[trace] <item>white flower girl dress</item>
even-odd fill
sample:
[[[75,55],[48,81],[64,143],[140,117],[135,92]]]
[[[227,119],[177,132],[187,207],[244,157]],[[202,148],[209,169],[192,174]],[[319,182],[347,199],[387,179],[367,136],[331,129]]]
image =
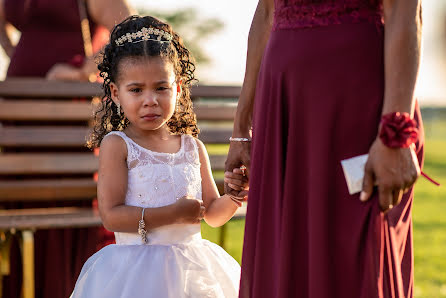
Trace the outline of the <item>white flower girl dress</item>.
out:
[[[71,297],[76,298],[119,297],[123,298],[150,297],[158,298],[207,297],[237,297],[240,277],[240,265],[219,246],[201,238],[200,224],[178,224],[160,227],[147,232],[148,243],[143,245],[135,222],[135,233],[115,233],[116,244],[106,246],[88,259],[83,267]],[[200,164],[197,144],[194,138],[188,135],[181,135],[181,149],[174,154],[154,152],[139,146],[122,132],[112,132],[107,135],[115,134],[123,138],[127,145],[128,153],[127,163],[128,167],[128,188],[125,200],[126,205],[150,208],[164,206],[175,203],[176,199],[189,194],[201,200],[201,185]]]

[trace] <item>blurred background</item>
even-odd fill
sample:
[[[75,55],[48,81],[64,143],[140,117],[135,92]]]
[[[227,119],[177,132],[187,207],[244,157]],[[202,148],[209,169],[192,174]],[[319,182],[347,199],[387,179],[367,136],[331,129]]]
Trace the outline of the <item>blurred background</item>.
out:
[[[426,135],[426,154],[424,171],[444,186],[436,188],[421,177],[417,183],[413,214],[414,230],[415,262],[415,297],[446,297],[446,0],[423,0],[423,46],[422,63],[416,93],[422,108]],[[165,0],[161,1],[129,0],[130,4],[137,9],[139,13],[157,16],[168,21],[185,39],[186,44],[197,58],[197,76],[201,84],[241,86],[244,73],[249,27],[257,4],[256,0],[233,0],[219,1],[197,0]],[[226,248],[240,263],[243,237],[244,220],[234,220],[229,223],[225,232],[227,236]],[[0,81],[5,78],[8,61],[7,57],[1,50],[0,57]],[[218,234],[216,230],[203,225],[203,236],[217,243]],[[216,146],[208,149],[212,152],[227,152],[227,146]],[[15,41],[20,36],[16,32]],[[217,171],[214,176],[222,176]]]

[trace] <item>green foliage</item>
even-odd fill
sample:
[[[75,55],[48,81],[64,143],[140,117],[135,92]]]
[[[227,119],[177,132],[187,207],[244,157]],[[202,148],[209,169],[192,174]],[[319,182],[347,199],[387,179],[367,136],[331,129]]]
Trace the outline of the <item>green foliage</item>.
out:
[[[193,8],[188,8],[181,10],[173,10],[168,12],[148,10],[142,8],[137,10],[140,15],[151,15],[169,23],[173,28],[183,39],[186,46],[192,53],[197,62],[201,64],[205,64],[210,62],[210,58],[204,51],[202,45],[205,41],[208,38],[222,29],[224,25],[219,19],[213,18],[204,18],[200,17],[198,11]]]

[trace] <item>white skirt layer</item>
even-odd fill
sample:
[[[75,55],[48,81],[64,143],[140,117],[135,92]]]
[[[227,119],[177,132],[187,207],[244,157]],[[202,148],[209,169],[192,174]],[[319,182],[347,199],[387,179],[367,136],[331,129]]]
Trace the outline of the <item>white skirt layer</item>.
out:
[[[186,244],[160,245],[108,245],[89,258],[83,267],[71,297],[76,298],[94,298],[98,297],[117,298],[152,297],[156,298],[217,297],[238,297],[238,292],[240,276],[240,265],[218,245],[202,239],[196,239]]]

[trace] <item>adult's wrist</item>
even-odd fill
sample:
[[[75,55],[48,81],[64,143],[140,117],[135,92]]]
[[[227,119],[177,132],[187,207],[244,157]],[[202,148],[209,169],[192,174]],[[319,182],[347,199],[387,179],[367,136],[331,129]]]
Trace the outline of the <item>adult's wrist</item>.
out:
[[[418,125],[416,121],[412,119],[409,113],[392,112],[383,115],[381,119],[379,133],[378,137],[382,143],[386,146],[390,148],[407,148],[409,147],[418,140]]]
[[[233,137],[249,137],[250,135],[252,120],[251,122],[252,109],[244,104],[242,103],[245,101],[239,100],[239,105],[238,103],[237,111],[235,116],[234,121]]]
[[[251,136],[251,126],[250,121],[247,121],[246,117],[245,119],[235,120],[234,122],[234,126],[233,130],[232,137],[237,138],[250,138]]]

